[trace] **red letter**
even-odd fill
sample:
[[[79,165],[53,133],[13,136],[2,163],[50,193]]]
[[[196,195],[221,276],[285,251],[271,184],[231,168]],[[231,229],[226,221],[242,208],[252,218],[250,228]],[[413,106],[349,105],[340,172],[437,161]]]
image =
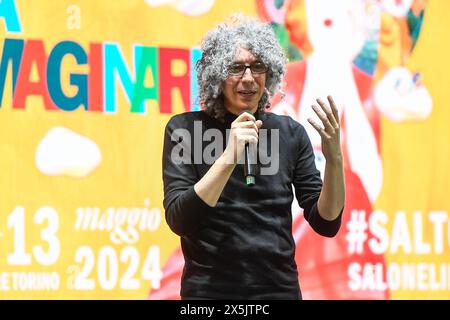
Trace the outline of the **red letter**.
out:
[[[178,88],[180,89],[185,111],[190,110],[190,79],[189,75],[190,69],[190,58],[189,51],[185,49],[164,48],[160,48],[159,54],[160,64],[160,80],[159,84],[160,90],[160,113],[172,113],[172,101],[171,94],[173,88]],[[182,60],[186,65],[186,73],[180,76],[172,76],[172,60]]]
[[[28,95],[40,95],[43,99],[45,108],[49,110],[59,110],[51,99],[49,93],[47,86],[46,70],[47,64],[47,58],[42,40],[27,40],[25,43],[20,69],[18,75],[13,101],[13,108],[20,109],[24,109]],[[35,82],[30,81],[30,75],[33,63],[34,61],[36,64],[39,80]]]
[[[88,79],[88,111],[98,111],[102,112],[104,110],[103,105],[103,60],[102,62],[103,51],[102,44],[98,43],[92,43],[90,46],[90,52],[88,58],[88,63],[90,69]]]

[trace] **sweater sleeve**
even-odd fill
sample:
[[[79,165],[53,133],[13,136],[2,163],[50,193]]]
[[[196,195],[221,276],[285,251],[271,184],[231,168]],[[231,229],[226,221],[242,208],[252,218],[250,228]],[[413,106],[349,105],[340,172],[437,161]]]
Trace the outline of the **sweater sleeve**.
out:
[[[293,186],[294,184],[296,196],[300,206],[304,211],[304,216],[315,232],[323,236],[330,237],[335,236],[340,228],[341,222],[342,211],[336,219],[330,221],[323,218],[319,213],[317,206],[318,201],[322,187],[322,182],[319,171],[315,165],[315,159],[313,149],[311,143],[303,126],[299,125],[296,136],[299,137],[298,156],[295,164]]]
[[[162,164],[163,170],[164,198],[163,205],[164,205],[166,221],[173,232],[181,236],[185,236],[195,231],[202,219],[212,208],[205,203],[197,194],[194,189],[194,184],[199,180],[192,160],[191,151],[191,145],[193,141],[191,134],[187,129],[189,125],[183,115],[175,115],[168,123],[165,128]]]

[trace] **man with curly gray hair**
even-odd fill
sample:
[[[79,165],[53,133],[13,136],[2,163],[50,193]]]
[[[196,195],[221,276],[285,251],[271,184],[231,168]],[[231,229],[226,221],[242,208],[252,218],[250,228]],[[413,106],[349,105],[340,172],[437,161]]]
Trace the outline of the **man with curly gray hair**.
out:
[[[314,230],[322,236],[332,237],[339,231],[345,198],[345,192],[339,136],[340,126],[336,106],[330,96],[327,104],[318,98],[313,107],[322,124],[310,118],[310,123],[321,135],[326,164],[323,183],[315,164],[311,143],[303,126],[289,117],[266,112],[270,97],[278,91],[285,70],[286,58],[269,25],[251,19],[239,19],[231,23],[222,24],[207,34],[202,44],[202,56],[197,65],[200,97],[203,110],[174,115],[166,125],[163,155],[164,204],[166,221],[171,229],[181,237],[182,250],[185,261],[181,282],[181,298],[186,299],[301,299],[297,268],[294,258],[295,244],[292,234],[292,217],[293,185],[298,202],[304,210],[304,216]],[[241,159],[247,144],[257,148],[260,172],[252,186],[245,183]],[[273,163],[277,163],[276,170],[267,170]],[[213,161],[207,161],[207,154],[213,154]]]
[[[253,66],[252,73],[257,80],[264,78],[265,86],[258,86],[258,92],[249,98],[239,100],[244,110],[249,104],[258,105],[257,109],[262,112],[268,105],[270,95],[274,95],[280,88],[280,84],[285,71],[287,60],[271,28],[268,24],[257,23],[252,20],[245,20],[237,24],[230,23],[221,25],[207,34],[202,43],[202,57],[197,63],[197,71],[200,97],[207,113],[221,120],[225,113],[225,103],[228,97],[224,92],[230,73],[230,68],[234,67],[235,56],[247,51],[255,55],[260,63]],[[235,73],[239,74],[243,71],[236,68]],[[262,69],[255,71],[258,67]]]

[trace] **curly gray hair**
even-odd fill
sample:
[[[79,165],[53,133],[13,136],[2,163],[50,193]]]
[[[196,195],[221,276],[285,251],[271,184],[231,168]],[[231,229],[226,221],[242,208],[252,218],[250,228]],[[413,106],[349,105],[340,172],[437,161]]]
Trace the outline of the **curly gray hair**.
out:
[[[268,104],[270,97],[276,93],[281,87],[281,80],[285,72],[285,67],[287,59],[270,25],[250,18],[234,17],[233,20],[223,23],[207,33],[202,42],[202,55],[196,66],[199,89],[200,100],[206,112],[211,116],[223,122],[225,111],[222,87],[225,80],[228,76],[228,68],[233,62],[236,52],[239,47],[244,47],[255,55],[265,63],[268,68],[266,79],[266,89],[261,98],[258,105],[258,111],[263,111]]]

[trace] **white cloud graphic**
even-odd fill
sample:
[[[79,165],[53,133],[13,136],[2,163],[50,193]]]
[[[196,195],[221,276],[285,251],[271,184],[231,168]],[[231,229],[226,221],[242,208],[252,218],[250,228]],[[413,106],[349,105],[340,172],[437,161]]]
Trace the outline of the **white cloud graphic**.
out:
[[[410,9],[413,2],[413,0],[381,0],[381,4],[384,10],[385,10],[392,15],[396,17],[405,17]]]
[[[426,87],[420,83],[420,74],[414,75],[408,70],[402,67],[396,67],[389,70],[376,87],[374,91],[375,102],[380,112],[391,120],[397,122],[411,120],[422,120],[427,118],[431,112],[432,108],[432,99]]]
[[[65,175],[73,177],[84,177],[88,175],[100,164],[102,156],[99,148],[95,142],[90,139],[64,127],[55,127],[50,129],[38,145],[35,155],[35,162],[38,169],[44,174],[52,176],[59,175]]]
[[[154,7],[164,5],[169,5],[186,15],[193,16],[198,16],[204,14],[210,10],[214,4],[215,0],[146,0],[147,4]]]

